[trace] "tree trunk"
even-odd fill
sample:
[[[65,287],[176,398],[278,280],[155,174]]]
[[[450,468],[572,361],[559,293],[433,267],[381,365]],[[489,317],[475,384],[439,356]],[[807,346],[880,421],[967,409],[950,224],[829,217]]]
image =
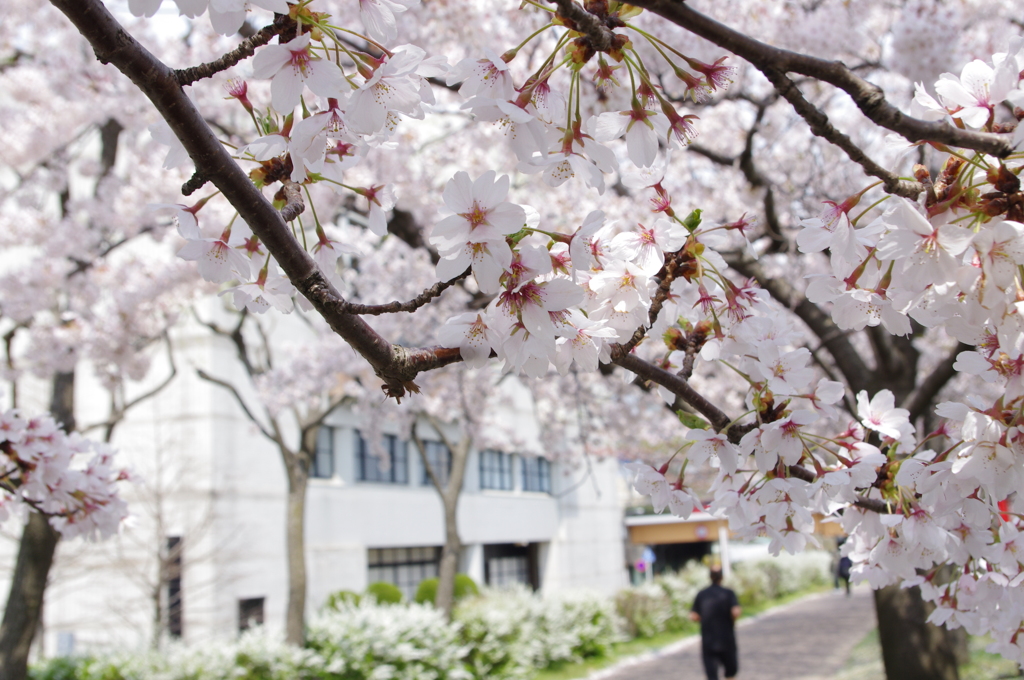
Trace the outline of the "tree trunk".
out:
[[[439,566],[438,585],[434,602],[435,606],[443,611],[447,620],[451,621],[454,604],[454,586],[462,544],[458,533],[457,510],[464,481],[466,467],[473,439],[467,434],[463,436],[457,446],[453,447],[443,433],[440,424],[432,417],[426,416],[432,427],[442,440],[451,453],[452,458],[450,474],[446,485],[442,487],[439,475],[432,468],[422,441],[418,436],[414,426],[412,432],[413,439],[429,478],[439,495],[442,502],[445,525],[445,541]]]
[[[445,543],[443,547],[439,570],[438,586],[434,605],[444,612],[446,619],[451,620],[454,606],[454,588],[461,548],[461,541],[458,533],[457,518],[458,493],[449,495],[444,493],[442,500],[444,504],[445,524]]]
[[[289,643],[302,646],[304,640],[304,617],[306,601],[307,580],[305,554],[304,525],[304,513],[308,475],[308,465],[292,456],[290,460],[285,460],[288,479],[286,537],[288,568],[288,596],[286,618],[286,639]]]
[[[2,623],[0,623],[0,678],[7,680],[24,680],[27,676],[27,668],[29,653],[40,619],[45,587],[59,537],[58,532],[51,527],[46,517],[36,512],[31,512],[21,539],[16,565]]]
[[[934,606],[922,599],[919,587],[903,589],[895,585],[875,591],[875,601],[883,660],[886,676],[890,680],[959,680],[955,636],[947,630],[925,622]]]
[[[45,589],[59,538],[58,532],[51,527],[47,518],[36,512],[30,512],[22,537],[3,620],[0,624],[0,677],[4,680],[24,680],[27,676],[28,657],[41,617]],[[58,373],[54,378],[50,412],[67,433],[75,429],[74,410],[74,372]]]

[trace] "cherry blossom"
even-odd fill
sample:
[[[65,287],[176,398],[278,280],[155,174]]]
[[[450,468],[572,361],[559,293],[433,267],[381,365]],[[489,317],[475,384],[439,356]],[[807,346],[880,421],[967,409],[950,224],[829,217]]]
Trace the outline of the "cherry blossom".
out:
[[[405,11],[416,4],[416,0],[359,0],[359,7],[360,17],[368,34],[372,39],[385,43],[394,40],[398,34],[394,15]]]
[[[268,45],[257,52],[252,63],[253,77],[259,79],[271,79],[272,106],[280,114],[290,114],[298,104],[305,84],[317,95],[326,98],[342,98],[349,89],[340,70],[332,63],[315,55],[311,49],[311,34],[305,33],[284,44]]]

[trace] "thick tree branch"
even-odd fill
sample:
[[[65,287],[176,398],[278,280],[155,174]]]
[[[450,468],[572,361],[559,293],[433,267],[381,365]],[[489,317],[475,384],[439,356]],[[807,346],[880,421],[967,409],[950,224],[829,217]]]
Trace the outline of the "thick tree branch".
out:
[[[913,143],[927,141],[971,149],[1003,158],[1013,152],[1008,136],[959,129],[943,121],[926,121],[907,116],[886,100],[880,88],[861,78],[841,62],[824,60],[767,45],[726,26],[695,10],[689,5],[679,0],[635,0],[630,3],[649,10],[691,32],[743,58],[763,72],[771,68],[784,73],[793,72],[812,77],[835,86],[848,94],[866,117],[883,128],[897,132]]]
[[[910,412],[909,419],[912,423],[922,416],[929,407],[933,405],[935,399],[939,392],[957,373],[953,367],[958,355],[962,352],[973,350],[971,346],[960,342],[947,356],[922,382],[901,406]]]
[[[621,354],[621,347],[618,353],[613,349],[612,362],[632,372],[644,380],[648,380],[663,386],[678,396],[687,404],[707,419],[717,432],[722,432],[729,424],[732,419],[697,391],[682,377],[658,367],[630,353]],[[729,437],[731,441],[735,434],[730,427]],[[736,444],[740,437],[736,437]]]
[[[610,29],[594,14],[587,11],[573,0],[549,0],[558,6],[557,14],[572,21],[576,30],[587,36],[592,47],[599,52],[607,51],[612,45],[615,36]]]
[[[761,70],[780,94],[808,124],[813,134],[830,142],[845,152],[850,159],[860,165],[866,174],[882,180],[885,192],[916,200],[924,188],[919,182],[903,180],[871,159],[846,135],[837,130],[831,123],[826,114],[809,102],[800,91],[794,82],[778,69],[766,68]]]
[[[281,216],[220,143],[191,101],[182,90],[175,72],[150,53],[119,25],[100,0],[52,0],[52,4],[65,14],[92,46],[99,60],[114,65],[147,96],[187,150],[200,175],[207,178],[217,187],[273,255],[297,290],[309,300],[334,331],[370,363],[377,375],[385,382],[388,394],[401,398],[419,372],[440,367],[452,361],[449,353],[431,348],[409,349],[391,344],[361,318],[347,311],[346,302],[320,271],[310,256],[294,238]]]

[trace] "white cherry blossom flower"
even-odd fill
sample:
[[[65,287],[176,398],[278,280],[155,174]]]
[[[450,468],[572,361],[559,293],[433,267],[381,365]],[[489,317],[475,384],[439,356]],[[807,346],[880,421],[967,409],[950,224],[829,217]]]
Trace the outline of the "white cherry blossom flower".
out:
[[[607,142],[625,136],[628,156],[637,167],[648,167],[654,164],[659,146],[659,139],[667,136],[669,122],[661,112],[647,110],[636,106],[628,111],[602,113],[591,120],[590,127],[596,141]]]
[[[665,253],[677,252],[685,243],[690,234],[685,227],[676,222],[663,218],[658,218],[650,228],[638,223],[637,229],[620,233],[612,239],[610,249],[613,255],[633,262],[647,275],[654,276],[665,263]]]
[[[892,439],[899,439],[901,435],[901,428],[908,424],[909,412],[905,409],[895,407],[893,394],[889,389],[879,391],[869,402],[867,392],[863,390],[857,394],[857,414],[864,426]]]
[[[669,504],[671,489],[663,471],[657,470],[645,463],[635,462],[637,463],[628,463],[623,467],[634,472],[636,476],[632,484],[638,493],[651,498],[653,508],[656,513],[662,512]]]
[[[447,84],[451,86],[461,82],[460,93],[467,99],[477,95],[499,100],[512,100],[515,96],[514,87],[507,63],[490,46],[484,46],[483,51],[486,57],[482,59],[467,57],[453,67],[447,79]]]
[[[493,348],[500,348],[502,340],[500,327],[495,327],[488,314],[477,312],[469,312],[450,318],[438,331],[438,339],[443,347],[459,347],[461,356],[465,363],[472,368],[482,368],[487,362]]]
[[[398,35],[395,14],[404,12],[417,4],[417,0],[359,0],[359,8],[360,18],[370,38],[379,42],[386,43],[395,39]]]
[[[348,90],[348,86],[339,68],[331,62],[314,55],[310,47],[311,34],[305,33],[286,43],[264,46],[253,58],[252,65],[254,79],[271,79],[271,99],[274,110],[283,115],[291,113],[299,102],[305,84],[316,94],[325,98],[342,98]]]
[[[200,275],[206,280],[215,283],[222,283],[236,277],[246,279],[250,276],[250,269],[249,260],[241,253],[229,244],[231,232],[229,228],[218,238],[201,238],[189,240],[178,252],[178,256],[187,261],[196,261]]]
[[[986,124],[996,105],[1002,102],[1017,84],[1017,69],[995,68],[979,60],[974,60],[964,67],[959,78],[949,73],[943,74],[935,86],[935,90],[948,108],[959,108],[951,115],[960,119],[969,127],[981,128]]]
[[[392,55],[375,69],[371,77],[350,96],[345,115],[353,131],[365,135],[372,135],[381,132],[389,122],[389,118],[399,113],[421,118],[421,77],[417,72],[425,57],[425,53],[419,46],[403,45],[392,50]]]

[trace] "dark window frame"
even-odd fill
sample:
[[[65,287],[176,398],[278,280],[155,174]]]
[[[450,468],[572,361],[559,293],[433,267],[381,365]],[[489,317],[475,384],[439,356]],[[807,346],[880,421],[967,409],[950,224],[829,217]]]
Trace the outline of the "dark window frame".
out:
[[[368,583],[381,581],[393,584],[401,590],[407,599],[412,600],[421,581],[438,576],[442,549],[440,546],[411,546],[413,547],[368,548],[367,553]]]
[[[328,479],[333,478],[335,470],[334,441],[336,427],[322,425],[318,427],[316,438],[316,444],[310,468],[310,477],[320,479]]]
[[[389,457],[389,464],[387,469],[382,469],[380,460],[371,450],[368,442],[361,432],[356,430],[356,441],[357,479],[361,482],[408,485],[409,481],[409,472],[408,449],[407,443],[401,440],[395,435],[386,434],[382,435],[382,444]]]
[[[551,483],[551,464],[549,460],[539,456],[531,457],[521,456],[522,472],[522,491],[552,494]]]
[[[180,639],[183,635],[183,608],[182,575],[183,539],[179,536],[167,536],[166,541],[167,550],[165,563],[164,584],[166,589],[167,603],[167,633],[171,638]]]
[[[431,466],[435,474],[438,478],[442,488],[446,487],[451,474],[453,459],[451,450],[442,442],[430,440],[422,441],[424,448],[424,452],[426,460]],[[426,468],[425,464],[422,473],[422,485],[431,485],[432,483]],[[446,467],[442,464],[446,462]]]
[[[258,597],[256,598],[240,598],[238,601],[238,632],[241,633],[253,627],[262,626],[265,620],[265,597]]]
[[[479,470],[481,489],[505,491],[514,491],[513,454],[493,449],[484,449],[479,452],[480,461]]]

